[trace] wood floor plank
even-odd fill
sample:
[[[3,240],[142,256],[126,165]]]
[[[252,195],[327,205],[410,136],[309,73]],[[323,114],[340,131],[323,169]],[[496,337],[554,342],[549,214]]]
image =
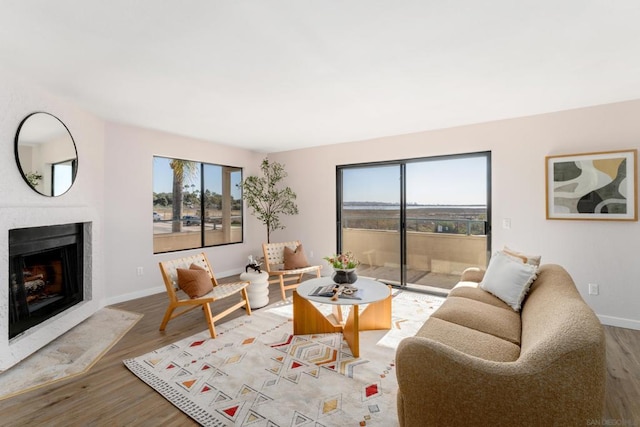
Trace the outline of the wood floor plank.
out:
[[[207,329],[201,312],[195,311],[170,322],[163,333],[158,329],[168,301],[163,293],[115,305],[115,307],[144,314],[143,318],[86,374],[62,381],[7,399],[0,401],[0,426],[144,426],[151,425],[174,426],[198,425],[126,369],[122,361],[151,351]],[[607,389],[604,419],[618,423],[613,425],[640,425],[640,331],[606,326],[605,330],[607,342]],[[270,302],[280,301],[280,291],[278,285],[270,285]],[[237,310],[224,320],[244,315],[244,310]],[[216,303],[215,309],[224,309],[227,303],[223,301]],[[232,276],[229,281],[237,279]]]
[[[640,331],[613,327],[605,325],[607,360],[607,374],[605,411],[607,418],[618,423],[613,425],[629,425],[633,426],[640,425]]]

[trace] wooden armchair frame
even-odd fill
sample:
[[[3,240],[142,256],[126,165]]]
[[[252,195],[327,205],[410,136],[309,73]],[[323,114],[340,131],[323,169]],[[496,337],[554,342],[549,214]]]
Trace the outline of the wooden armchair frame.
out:
[[[315,273],[316,277],[320,277],[321,265],[314,265],[292,270],[284,270],[284,248],[288,247],[294,250],[300,245],[300,241],[289,241],[291,242],[271,243],[263,243],[264,263],[269,276],[278,276],[274,279],[269,280],[269,283],[279,283],[281,290],[282,299],[287,300],[285,291],[289,289],[296,289],[301,282],[304,274],[309,273]],[[285,283],[293,281],[293,284],[285,285]]]
[[[164,331],[169,321],[199,307],[203,309],[205,318],[212,338],[216,337],[214,322],[229,314],[233,311],[242,307],[246,308],[247,316],[251,313],[246,287],[250,285],[248,281],[218,284],[210,264],[205,253],[168,261],[158,262],[169,299],[169,305],[160,326],[160,331]],[[210,276],[213,286],[213,290],[204,296],[197,298],[190,298],[178,287],[177,268],[189,269],[192,263],[205,269]],[[209,304],[237,293],[241,293],[241,301],[221,312],[213,315]],[[182,309],[174,313],[177,308]]]

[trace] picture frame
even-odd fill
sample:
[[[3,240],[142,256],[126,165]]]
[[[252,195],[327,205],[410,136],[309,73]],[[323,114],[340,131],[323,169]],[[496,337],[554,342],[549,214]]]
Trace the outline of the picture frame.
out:
[[[545,161],[546,189],[546,219],[637,221],[637,149],[588,153],[580,154],[546,156]]]

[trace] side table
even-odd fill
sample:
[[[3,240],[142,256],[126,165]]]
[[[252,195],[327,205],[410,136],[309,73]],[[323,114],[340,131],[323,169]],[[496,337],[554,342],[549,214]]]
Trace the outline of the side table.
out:
[[[255,272],[247,272],[240,274],[240,280],[251,282],[247,288],[249,303],[251,309],[261,308],[269,304],[268,273],[264,272],[259,273]]]

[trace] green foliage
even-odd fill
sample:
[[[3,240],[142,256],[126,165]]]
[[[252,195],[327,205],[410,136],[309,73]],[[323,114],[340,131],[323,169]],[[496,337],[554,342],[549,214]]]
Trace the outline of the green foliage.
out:
[[[270,236],[272,231],[285,228],[280,221],[280,215],[293,215],[298,214],[298,208],[294,201],[297,196],[290,187],[279,188],[279,184],[287,175],[283,165],[277,162],[270,162],[266,158],[262,161],[261,168],[263,176],[249,176],[240,184],[243,191],[243,196],[256,218],[266,225],[267,229],[267,242],[270,243]]]
[[[39,182],[43,177],[43,175],[36,171],[37,172],[31,172],[26,175],[26,177],[30,185],[35,188],[39,183]]]
[[[183,194],[183,204],[188,207],[199,207],[200,203],[200,191],[198,190],[189,189],[185,184]]]
[[[154,200],[153,201],[153,205],[156,206],[166,207],[172,204],[172,194],[170,193],[155,193],[154,191],[153,196]]]

